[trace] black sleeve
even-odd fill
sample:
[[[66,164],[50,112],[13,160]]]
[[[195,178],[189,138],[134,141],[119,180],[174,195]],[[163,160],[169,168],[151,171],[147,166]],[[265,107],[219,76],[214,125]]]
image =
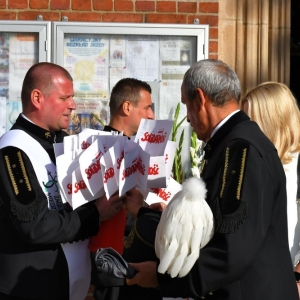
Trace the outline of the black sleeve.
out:
[[[35,245],[59,243],[63,243],[86,238],[96,234],[99,228],[99,216],[96,207],[93,203],[88,203],[80,207],[73,211],[64,209],[59,211],[49,209],[47,198],[38,181],[32,165],[26,154],[19,149],[14,147],[6,147],[0,150],[0,183],[1,197],[0,201],[1,213],[1,223],[19,236],[20,240],[27,244]]]
[[[200,256],[191,270],[185,277],[172,279],[168,274],[157,273],[160,287],[164,296],[173,297],[201,297],[230,283],[239,280],[247,271],[256,259],[262,245],[267,235],[271,220],[274,187],[268,166],[254,147],[236,142],[229,145],[220,158],[222,168],[218,169],[212,181],[209,192],[210,201],[214,204],[212,208],[216,223],[215,233],[212,239],[200,252]]]

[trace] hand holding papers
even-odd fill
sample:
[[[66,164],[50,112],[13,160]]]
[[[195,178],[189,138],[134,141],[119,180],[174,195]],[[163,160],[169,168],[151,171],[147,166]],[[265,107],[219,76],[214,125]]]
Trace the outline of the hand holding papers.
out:
[[[96,199],[95,204],[98,210],[100,216],[101,222],[104,221],[111,219],[111,218],[116,216],[116,212],[117,213],[122,210],[123,206],[123,199],[119,197],[117,192],[116,191],[109,199],[109,201],[107,201],[106,195],[104,195]]]

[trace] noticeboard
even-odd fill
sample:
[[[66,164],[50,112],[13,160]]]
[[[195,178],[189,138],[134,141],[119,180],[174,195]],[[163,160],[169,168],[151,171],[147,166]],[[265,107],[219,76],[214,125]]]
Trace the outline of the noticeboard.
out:
[[[20,97],[23,79],[28,69],[34,64],[41,61],[50,61],[51,56],[50,52],[51,46],[51,23],[44,21],[0,21],[0,136],[9,129],[15,121],[22,109]]]

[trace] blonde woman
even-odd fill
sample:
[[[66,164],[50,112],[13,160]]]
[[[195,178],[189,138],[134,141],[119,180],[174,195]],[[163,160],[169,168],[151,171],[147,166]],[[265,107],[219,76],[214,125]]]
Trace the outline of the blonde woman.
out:
[[[297,171],[298,155],[300,151],[300,112],[296,100],[288,87],[282,83],[274,82],[266,82],[261,84],[246,94],[240,102],[240,108],[246,112],[253,121],[255,121],[266,135],[273,143],[277,149],[281,161],[283,165],[286,176],[287,198],[288,229],[289,245],[292,259],[295,263],[297,271],[300,272],[299,255],[295,258],[296,255],[299,250],[300,234],[300,204],[297,205]]]

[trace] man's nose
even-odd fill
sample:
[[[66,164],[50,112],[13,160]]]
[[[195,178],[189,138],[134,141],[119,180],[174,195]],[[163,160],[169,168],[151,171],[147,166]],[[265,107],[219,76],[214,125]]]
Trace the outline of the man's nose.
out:
[[[151,109],[148,115],[148,119],[150,119],[154,120],[155,119],[155,115],[152,109]]]
[[[69,104],[69,107],[67,108],[74,110],[76,110],[76,104],[72,96]]]

